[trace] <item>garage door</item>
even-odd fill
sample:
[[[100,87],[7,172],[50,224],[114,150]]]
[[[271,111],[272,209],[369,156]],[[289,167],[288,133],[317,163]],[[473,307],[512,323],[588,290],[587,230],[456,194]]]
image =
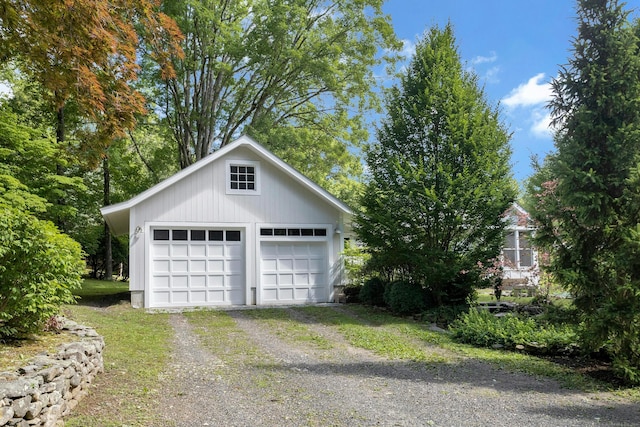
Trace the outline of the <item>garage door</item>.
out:
[[[328,278],[326,262],[326,242],[305,243],[301,242],[261,242],[261,284],[262,304],[279,303],[323,302],[327,301]]]
[[[152,230],[151,259],[150,307],[171,307],[225,305],[245,305],[244,254],[243,233],[239,230],[211,229],[157,228]]]

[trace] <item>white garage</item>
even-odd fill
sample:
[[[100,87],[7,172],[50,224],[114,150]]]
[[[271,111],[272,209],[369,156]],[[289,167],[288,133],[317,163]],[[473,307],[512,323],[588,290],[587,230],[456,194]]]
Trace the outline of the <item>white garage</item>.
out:
[[[102,213],[112,232],[117,235],[128,233],[130,238],[130,288],[133,307],[168,308],[247,305],[300,304],[333,301],[335,287],[342,284],[341,252],[349,232],[352,213],[346,205],[308,179],[250,138],[241,138],[128,201],[102,208]]]

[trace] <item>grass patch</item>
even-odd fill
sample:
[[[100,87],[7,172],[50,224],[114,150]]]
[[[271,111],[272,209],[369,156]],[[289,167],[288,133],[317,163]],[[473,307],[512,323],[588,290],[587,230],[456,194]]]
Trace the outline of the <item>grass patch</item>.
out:
[[[144,311],[132,309],[129,304],[120,304],[106,308],[96,308],[84,306],[70,306],[66,308],[67,316],[80,323],[94,327],[105,339],[104,362],[106,371],[95,379],[96,386],[65,421],[66,426],[96,427],[101,426],[146,426],[154,424],[154,409],[158,395],[157,386],[159,375],[165,368],[170,354],[172,333],[167,314],[148,314]]]
[[[216,368],[217,373],[229,380],[239,384],[249,375],[246,367],[254,367],[249,378],[253,385],[267,394],[273,385],[277,381],[278,373],[274,368],[278,365],[269,355],[264,353],[236,323],[234,319],[226,312],[213,310],[203,310],[184,313],[204,347],[219,358],[225,364]]]
[[[201,311],[185,312],[184,315],[187,319],[194,327],[194,331],[200,339],[203,346],[221,359],[227,366],[236,366],[249,361],[258,361],[263,359],[263,355],[257,346],[250,339],[244,331],[238,326],[233,318],[227,313],[223,311],[213,310],[199,310]]]
[[[59,333],[49,332],[43,332],[43,333],[23,339],[0,343],[0,371],[7,371],[12,372],[28,364],[30,360],[38,354],[46,352],[50,354],[56,353],[61,345],[71,342],[79,340],[77,335],[66,332]]]
[[[79,296],[78,303],[86,305],[108,305],[116,303],[122,299],[127,301],[129,298],[129,284],[126,282],[108,281],[92,279],[85,279],[81,288],[74,290],[74,295]]]
[[[79,340],[78,336],[63,331],[62,333],[44,332],[21,339],[4,342],[0,342],[0,371],[13,371],[29,363],[32,358],[41,353],[55,353],[61,345],[71,342]],[[73,290],[74,295],[80,297],[79,304],[90,303],[98,303],[119,296],[124,296],[124,292],[128,294],[128,283],[103,281],[92,279],[85,279],[81,288]]]
[[[348,305],[343,308],[350,314],[338,312],[329,308],[309,307],[301,309],[322,322],[336,327],[349,341],[352,345],[367,349],[385,357],[421,361],[420,348],[411,338],[435,345],[450,352],[451,356],[447,359],[438,353],[435,357],[444,361],[453,361],[457,358],[471,358],[484,361],[501,369],[548,377],[559,381],[564,387],[586,391],[608,390],[606,385],[568,368],[537,357],[515,352],[479,348],[455,342],[449,335],[430,331],[423,324],[412,319],[397,317],[378,309],[359,305]]]
[[[559,381],[564,387],[588,391],[602,390],[606,388],[605,385],[570,369],[537,357],[517,352],[480,348],[465,344],[456,343],[450,335],[426,330],[423,324],[410,319],[397,318],[385,312],[362,306],[348,306],[350,311],[372,324],[385,325],[390,325],[400,332],[437,345],[460,356],[482,360],[502,369],[553,378]]]
[[[245,313],[253,319],[257,319],[264,323],[282,339],[289,342],[306,344],[321,350],[333,349],[333,344],[323,336],[312,331],[305,325],[299,321],[291,318],[290,312],[284,309],[271,308],[269,309],[250,310]]]
[[[342,333],[351,345],[371,351],[378,355],[394,360],[407,360],[426,363],[447,363],[447,359],[441,355],[430,351],[415,343],[410,337],[378,325],[369,325],[359,320],[354,317],[331,308],[319,307],[306,307],[298,309],[306,314],[314,317],[321,323],[334,326]],[[402,319],[389,316],[390,320],[395,319]]]

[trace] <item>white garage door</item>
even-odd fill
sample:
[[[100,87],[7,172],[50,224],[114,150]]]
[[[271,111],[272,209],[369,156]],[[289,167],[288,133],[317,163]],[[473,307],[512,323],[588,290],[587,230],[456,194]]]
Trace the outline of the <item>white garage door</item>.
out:
[[[244,272],[245,268],[243,234],[240,230],[168,228],[157,228],[152,230],[150,286],[150,307],[170,307],[228,305],[245,305],[245,287]]]
[[[277,303],[323,302],[327,301],[328,278],[326,256],[326,242],[261,242],[261,284],[262,304]]]

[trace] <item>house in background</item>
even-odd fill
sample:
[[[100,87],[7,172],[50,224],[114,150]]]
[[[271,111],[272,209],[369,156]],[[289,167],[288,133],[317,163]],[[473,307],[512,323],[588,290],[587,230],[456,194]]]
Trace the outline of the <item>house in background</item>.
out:
[[[511,289],[520,291],[524,290],[527,294],[532,294],[538,286],[540,272],[538,261],[538,253],[531,243],[531,238],[534,228],[528,213],[518,204],[514,203],[512,207],[506,212],[507,229],[507,233],[502,251],[503,277],[503,289],[507,290]]]
[[[102,208],[102,213],[112,232],[117,235],[128,233],[130,237],[130,288],[133,307],[160,308],[198,307],[255,304],[261,305],[327,302],[334,299],[335,288],[341,284],[341,264],[340,254],[344,247],[345,230],[351,223],[352,212],[346,205],[308,179],[249,137],[244,136],[128,201]]]

